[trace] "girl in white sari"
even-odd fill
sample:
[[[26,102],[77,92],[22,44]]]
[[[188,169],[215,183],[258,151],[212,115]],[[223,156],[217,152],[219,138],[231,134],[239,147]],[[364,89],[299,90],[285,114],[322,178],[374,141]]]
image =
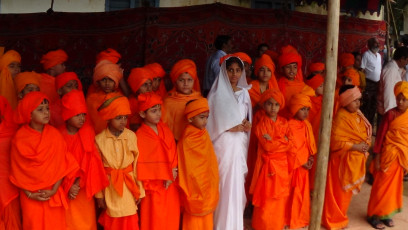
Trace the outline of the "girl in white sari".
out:
[[[243,215],[246,202],[246,198],[244,186],[247,172],[247,158],[249,139],[249,134],[251,127],[252,118],[251,101],[248,91],[250,87],[247,83],[242,61],[237,57],[229,57],[222,63],[220,72],[218,77],[215,81],[208,95],[209,106],[211,111],[208,119],[207,128],[213,143],[218,162],[220,182],[220,197],[219,202],[214,214],[214,230],[240,230],[244,229],[243,220]]]

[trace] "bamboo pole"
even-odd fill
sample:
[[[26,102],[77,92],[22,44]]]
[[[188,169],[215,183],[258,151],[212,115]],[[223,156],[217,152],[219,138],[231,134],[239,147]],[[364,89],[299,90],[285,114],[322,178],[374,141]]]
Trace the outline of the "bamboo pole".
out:
[[[331,131],[334,99],[335,85],[337,74],[338,41],[339,31],[340,0],[328,0],[328,7],[327,33],[326,42],[326,76],[324,84],[323,104],[322,109],[319,134],[318,153],[315,178],[315,182],[312,201],[312,210],[309,228],[309,230],[320,230],[325,192],[327,172],[327,168],[329,156],[329,151]]]

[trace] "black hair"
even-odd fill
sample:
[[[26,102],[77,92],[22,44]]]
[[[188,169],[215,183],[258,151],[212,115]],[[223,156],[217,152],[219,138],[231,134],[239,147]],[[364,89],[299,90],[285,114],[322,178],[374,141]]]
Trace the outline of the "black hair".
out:
[[[408,34],[403,34],[405,35],[401,36],[401,42],[402,42],[404,46],[408,45]],[[396,46],[395,48],[397,48]]]
[[[227,68],[233,64],[233,63],[237,63],[242,70],[244,70],[244,67],[242,62],[239,58],[235,57],[231,57],[227,59],[226,62],[226,68]]]
[[[354,54],[352,55],[356,58],[358,56],[362,56],[362,54],[360,52],[356,51],[351,53]]]
[[[355,87],[355,85],[345,85],[341,86],[341,87],[339,91],[339,95],[340,95],[346,91]]]
[[[371,48],[377,40],[377,38],[373,37],[369,39],[368,38],[367,44],[369,48]]]
[[[231,37],[227,35],[218,35],[215,40],[214,43],[215,48],[218,50],[222,50],[224,44],[227,44],[230,39],[231,41]]]
[[[184,105],[186,106],[194,101],[198,100],[196,99],[192,99],[194,100],[190,100]]]
[[[307,76],[306,80],[309,80],[313,78],[316,74],[312,73],[311,74]]]
[[[407,58],[408,56],[408,47],[403,46],[401,47],[396,48],[395,53],[394,51],[393,59],[395,60],[399,60],[403,58]]]
[[[269,50],[269,45],[265,43],[262,43],[258,45],[257,50],[260,51],[262,47],[267,47]]]

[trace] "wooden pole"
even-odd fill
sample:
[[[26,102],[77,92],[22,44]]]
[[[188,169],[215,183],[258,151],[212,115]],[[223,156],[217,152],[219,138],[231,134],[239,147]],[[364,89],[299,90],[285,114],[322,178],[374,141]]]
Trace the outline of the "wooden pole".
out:
[[[318,151],[318,155],[316,169],[314,190],[312,196],[312,210],[309,228],[309,230],[320,230],[321,224],[321,219],[325,194],[327,172],[327,168],[329,156],[330,139],[331,133],[333,110],[335,86],[337,75],[337,65],[338,49],[340,0],[328,0],[328,7],[327,33],[326,42],[326,76],[324,84],[323,104],[322,109],[319,136]]]

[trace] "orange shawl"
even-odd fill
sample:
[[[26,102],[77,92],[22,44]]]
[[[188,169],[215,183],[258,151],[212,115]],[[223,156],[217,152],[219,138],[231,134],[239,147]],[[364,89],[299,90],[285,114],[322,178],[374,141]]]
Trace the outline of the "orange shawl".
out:
[[[187,213],[198,216],[204,216],[214,211],[217,205],[219,197],[218,185],[219,181],[218,170],[218,165],[216,157],[209,134],[206,129],[201,130],[189,124],[184,131],[182,136],[177,145],[178,163],[179,175],[178,173],[179,185],[182,191],[181,196],[182,202]]]
[[[50,105],[50,109],[51,115],[50,119],[50,124],[56,127],[61,127],[64,123],[64,122],[62,118],[62,108],[60,98],[55,87],[55,77],[52,76],[45,73],[41,73],[40,91],[43,92],[48,97]]]
[[[314,155],[317,151],[316,145],[311,125],[307,120],[301,121],[293,119],[290,119],[288,122],[290,130],[292,131],[293,136],[292,145],[293,143],[293,148],[289,155],[288,154],[289,171],[296,169],[307,163],[309,156]]]
[[[334,119],[333,124],[331,137],[330,154],[330,158],[337,158],[340,160],[340,164],[339,168],[341,177],[339,180],[342,188],[346,191],[354,190],[352,191],[357,193],[360,189],[365,177],[365,163],[368,153],[363,153],[356,151],[350,151],[349,149],[355,144],[365,142],[370,145],[371,141],[372,128],[370,124],[366,119],[363,114],[359,111],[355,113],[350,113],[342,107],[337,113]]]
[[[317,144],[319,133],[320,122],[321,118],[322,100],[322,96],[317,96],[313,97],[310,97],[312,103],[312,107],[310,109],[308,119],[312,127],[316,143]]]
[[[14,88],[14,84],[12,76],[7,66],[13,62],[17,62],[21,63],[21,57],[19,53],[13,50],[10,50],[5,53],[4,54],[0,53],[0,95],[5,97],[13,108],[16,108],[17,104],[17,95]]]

